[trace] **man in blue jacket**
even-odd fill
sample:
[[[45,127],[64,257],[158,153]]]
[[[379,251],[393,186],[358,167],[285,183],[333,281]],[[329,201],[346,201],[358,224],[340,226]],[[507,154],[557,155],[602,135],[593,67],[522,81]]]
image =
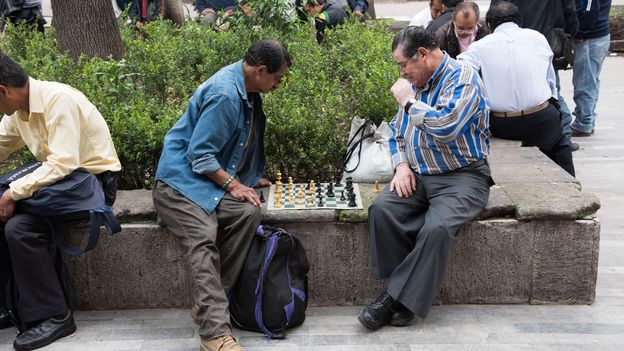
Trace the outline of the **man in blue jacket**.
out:
[[[575,117],[572,127],[572,136],[581,137],[591,136],[594,132],[596,116],[595,110],[599,93],[600,82],[599,77],[601,68],[610,46],[610,32],[608,20],[612,0],[576,0],[577,8],[577,15],[579,22],[579,29],[576,34],[576,53],[573,70],[574,99],[576,106],[573,113]]]
[[[156,183],[153,193],[154,204],[160,220],[181,242],[186,251],[191,271],[192,293],[195,304],[192,315],[198,324],[202,351],[238,351],[243,349],[232,336],[227,295],[237,280],[261,217],[260,212],[261,203],[253,187],[270,185],[269,181],[261,178],[264,168],[264,134],[266,118],[262,110],[262,99],[260,93],[266,93],[278,88],[291,63],[290,55],[281,44],[275,40],[265,39],[252,44],[242,60],[223,68],[199,86],[189,102],[186,112],[165,136],[164,145],[156,176]]]

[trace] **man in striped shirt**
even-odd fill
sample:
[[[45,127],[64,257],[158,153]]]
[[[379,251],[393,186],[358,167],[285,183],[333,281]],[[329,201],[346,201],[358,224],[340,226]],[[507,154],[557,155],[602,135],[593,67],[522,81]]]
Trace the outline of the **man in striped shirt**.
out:
[[[393,55],[403,77],[390,88],[401,107],[390,125],[394,135],[389,140],[395,174],[391,182],[378,196],[369,209],[369,224],[373,255],[373,271],[378,278],[389,278],[387,291],[360,313],[358,319],[366,328],[377,329],[387,324],[398,326],[408,325],[416,317],[425,318],[441,286],[449,252],[458,237],[463,225],[477,216],[488,200],[491,180],[489,167],[485,159],[489,152],[488,128],[489,106],[481,81],[476,71],[459,63],[440,50],[435,35],[413,25],[397,33],[392,45]]]

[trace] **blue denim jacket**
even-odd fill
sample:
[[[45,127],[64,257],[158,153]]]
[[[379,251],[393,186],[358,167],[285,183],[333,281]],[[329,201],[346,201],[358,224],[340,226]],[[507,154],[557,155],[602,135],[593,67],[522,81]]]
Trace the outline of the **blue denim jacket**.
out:
[[[218,205],[225,192],[221,185],[211,181],[206,175],[222,168],[231,175],[237,175],[241,183],[251,187],[259,181],[264,169],[264,145],[263,141],[266,118],[260,104],[256,104],[260,110],[257,128],[254,132],[257,145],[250,145],[246,162],[247,166],[241,169],[240,161],[245,149],[244,147],[252,127],[253,108],[248,99],[244,84],[243,61],[241,60],[222,69],[200,85],[190,100],[186,112],[165,136],[163,149],[156,175],[156,180],[161,180],[178,191],[210,214]],[[254,98],[261,102],[260,94],[255,93]]]

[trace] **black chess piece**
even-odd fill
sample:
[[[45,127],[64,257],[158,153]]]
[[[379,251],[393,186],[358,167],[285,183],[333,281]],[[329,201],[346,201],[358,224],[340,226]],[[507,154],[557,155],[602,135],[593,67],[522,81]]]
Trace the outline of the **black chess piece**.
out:
[[[341,193],[341,195],[340,200],[343,201],[347,200],[346,199],[344,192],[343,190]]]
[[[319,198],[317,205],[317,207],[324,207],[323,198],[322,194]]]
[[[340,178],[338,178],[335,183],[334,186],[337,187],[341,187],[342,185],[341,180],[340,182]]]
[[[260,191],[260,196],[259,196],[261,203],[265,203],[265,199],[263,193],[263,191]]]
[[[356,207],[357,205],[355,199],[355,194],[349,194],[349,201],[348,206],[351,207]]]
[[[335,197],[334,190],[333,192],[333,187],[331,183],[330,182],[327,188],[326,196],[329,197],[333,197],[331,198]]]

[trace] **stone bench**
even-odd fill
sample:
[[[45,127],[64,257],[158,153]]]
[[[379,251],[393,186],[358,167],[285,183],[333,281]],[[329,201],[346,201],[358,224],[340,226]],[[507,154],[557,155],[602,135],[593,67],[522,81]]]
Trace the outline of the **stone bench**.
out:
[[[493,139],[490,161],[496,185],[492,187],[489,203],[477,219],[466,225],[460,239],[452,251],[444,284],[437,303],[530,304],[554,303],[573,304],[589,304],[594,301],[597,270],[600,224],[593,216],[600,206],[596,196],[582,192],[578,181],[563,171],[535,148],[521,148],[518,143]],[[183,250],[172,235],[157,225],[149,191],[121,191],[114,209],[123,223],[123,231],[113,237],[103,237],[96,249],[82,257],[67,257],[68,265],[73,274],[79,309],[116,309],[170,307],[187,307],[191,305],[190,286]],[[371,272],[371,258],[366,209],[355,211],[320,210],[316,211],[264,211],[263,221],[286,229],[300,238],[306,248],[311,267],[309,276],[310,304],[315,305],[359,305],[371,302],[384,288],[384,282],[375,280]],[[372,185],[360,184],[365,209],[373,198]],[[85,235],[73,235],[73,242]]]

